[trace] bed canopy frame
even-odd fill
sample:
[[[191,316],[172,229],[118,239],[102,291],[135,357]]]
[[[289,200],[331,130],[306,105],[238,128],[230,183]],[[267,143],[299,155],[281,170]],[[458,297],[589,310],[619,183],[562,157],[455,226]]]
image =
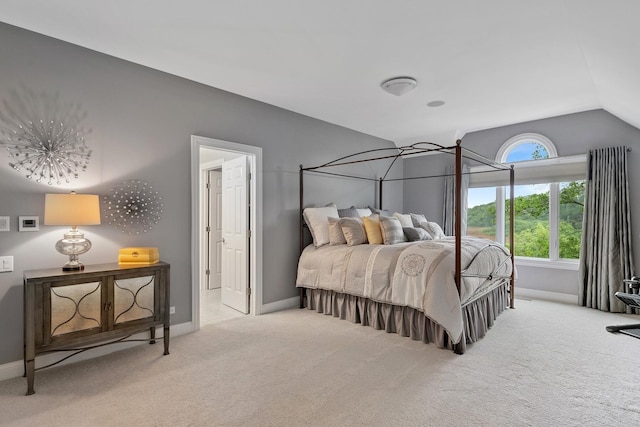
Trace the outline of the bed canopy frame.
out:
[[[318,166],[307,167],[299,166],[299,207],[300,255],[305,247],[303,211],[304,207],[304,174],[308,172],[346,178],[377,182],[378,208],[383,210],[383,186],[384,182],[411,180],[453,176],[449,174],[443,174],[414,177],[388,178],[389,173],[398,159],[410,156],[443,153],[455,156],[455,170],[453,175],[455,180],[454,209],[455,265],[455,281],[459,296],[461,292],[462,268],[461,264],[462,220],[462,176],[471,172],[463,172],[463,159],[467,159],[489,167],[476,173],[481,173],[501,171],[509,171],[510,200],[509,205],[509,244],[512,269],[509,287],[509,307],[514,309],[515,270],[513,250],[514,246],[514,186],[515,180],[514,167],[498,163],[462,146],[462,140],[457,140],[454,146],[444,146],[429,142],[418,142],[410,145],[397,148],[384,148],[367,150],[342,157]],[[390,160],[390,164],[382,177],[376,178],[353,175],[328,171],[327,169],[336,167],[385,160]],[[300,308],[304,308],[305,289],[300,287]]]

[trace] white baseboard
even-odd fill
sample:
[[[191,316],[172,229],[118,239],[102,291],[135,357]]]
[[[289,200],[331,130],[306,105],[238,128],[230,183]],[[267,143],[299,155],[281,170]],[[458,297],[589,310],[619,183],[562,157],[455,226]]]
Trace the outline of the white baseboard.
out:
[[[69,364],[98,357],[140,345],[145,344],[145,342],[123,342],[96,348],[83,352],[60,363],[58,366]],[[0,381],[23,376],[24,372],[24,364],[23,360],[0,364]],[[36,367],[45,366],[54,363],[63,357],[68,354],[66,353],[51,353],[45,354],[36,358]],[[192,321],[170,326],[171,337],[173,337],[189,333],[194,331]],[[148,339],[148,331],[131,336],[131,339]],[[159,326],[156,330],[156,336],[161,337],[163,333],[163,328]],[[159,346],[163,345],[161,338],[155,344]]]
[[[261,314],[265,314],[278,311],[296,307],[299,306],[299,297],[293,297],[288,299],[282,300],[267,304],[262,305],[262,309]]]
[[[578,296],[576,295],[553,292],[536,290],[534,289],[520,288],[516,286],[515,293],[516,299],[519,297],[544,300],[572,304],[577,305],[578,301]]]

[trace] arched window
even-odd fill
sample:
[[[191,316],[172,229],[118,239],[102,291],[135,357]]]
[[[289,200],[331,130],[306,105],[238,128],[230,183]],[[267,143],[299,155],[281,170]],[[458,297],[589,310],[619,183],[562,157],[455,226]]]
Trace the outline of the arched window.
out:
[[[496,156],[496,161],[503,163],[511,163],[534,160],[538,160],[557,157],[557,151],[554,144],[547,138],[542,135],[533,133],[520,134],[511,138],[502,145]]]
[[[521,264],[543,260],[560,264],[565,261],[579,258],[584,187],[585,156],[559,158],[555,146],[552,141],[540,134],[527,133],[514,136],[504,143],[496,155],[496,161],[507,164],[513,164],[516,172],[514,227],[514,253],[520,260]],[[469,189],[468,234],[491,238],[501,243],[508,242],[509,193],[506,189],[507,182],[484,182],[474,185]]]

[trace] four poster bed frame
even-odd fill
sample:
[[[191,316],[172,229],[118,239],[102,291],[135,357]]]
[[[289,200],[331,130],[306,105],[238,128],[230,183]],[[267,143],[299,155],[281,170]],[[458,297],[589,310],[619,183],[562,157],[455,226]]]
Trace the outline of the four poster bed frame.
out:
[[[509,294],[508,303],[509,308],[514,308],[514,296],[515,268],[513,251],[514,241],[514,167],[498,163],[461,146],[461,140],[457,140],[456,145],[447,147],[429,142],[419,142],[411,145],[398,148],[385,148],[368,150],[345,156],[318,166],[306,167],[300,166],[299,172],[300,250],[301,255],[305,247],[305,234],[304,229],[306,225],[303,218],[304,204],[304,177],[305,173],[321,174],[350,179],[356,179],[377,182],[378,208],[383,210],[383,182],[401,181],[413,179],[423,179],[452,176],[447,174],[402,178],[388,178],[389,173],[397,160],[408,156],[440,153],[453,154],[455,158],[454,225],[455,251],[455,267],[454,278],[458,294],[461,295],[461,284],[463,271],[461,258],[462,236],[462,167],[462,159],[468,159],[485,166],[482,172],[508,171],[510,184],[509,235],[511,274],[507,285]],[[334,167],[358,164],[386,160],[391,162],[384,175],[379,178],[366,177],[333,172],[326,170]],[[450,346],[455,353],[463,354],[466,347],[466,342],[469,332],[465,330],[463,337],[459,342]],[[300,308],[304,308],[307,288],[299,287]],[[490,274],[487,279],[492,279]]]

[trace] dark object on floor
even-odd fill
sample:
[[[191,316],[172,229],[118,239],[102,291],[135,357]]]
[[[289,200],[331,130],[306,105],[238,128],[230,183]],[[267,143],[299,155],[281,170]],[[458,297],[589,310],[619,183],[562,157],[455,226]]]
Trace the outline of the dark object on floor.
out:
[[[619,332],[633,337],[640,338],[640,324],[632,324],[628,325],[610,326],[605,327],[608,332]],[[640,309],[640,295],[636,294],[620,292],[616,292],[615,296],[625,304],[634,309]],[[631,278],[623,281],[628,285],[630,289],[640,289],[640,278],[634,276]]]

